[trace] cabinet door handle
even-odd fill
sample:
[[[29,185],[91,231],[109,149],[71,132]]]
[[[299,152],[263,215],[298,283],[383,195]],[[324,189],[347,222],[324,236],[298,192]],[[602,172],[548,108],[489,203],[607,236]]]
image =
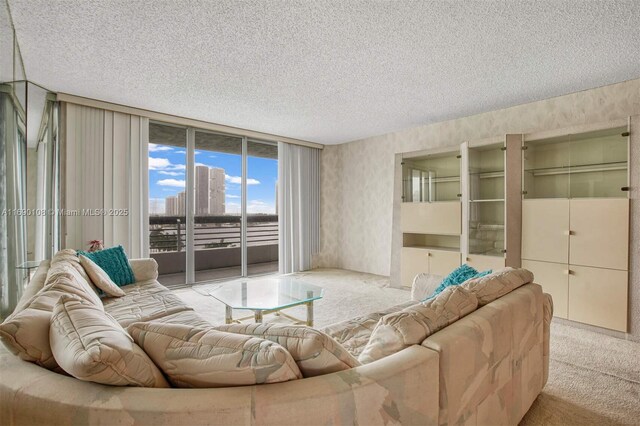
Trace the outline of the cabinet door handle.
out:
[[[429,252],[427,252],[427,256],[430,257],[433,255]]]
[[[572,275],[575,273],[572,270],[568,269],[564,271],[565,275]]]
[[[571,230],[566,230],[564,233],[565,236],[568,236],[575,235],[575,232]]]

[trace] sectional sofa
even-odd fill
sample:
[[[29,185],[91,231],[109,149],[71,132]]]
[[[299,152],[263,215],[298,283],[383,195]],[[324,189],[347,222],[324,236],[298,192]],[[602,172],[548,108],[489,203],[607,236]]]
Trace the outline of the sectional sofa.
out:
[[[0,344],[0,425],[70,424],[123,424],[184,425],[207,424],[233,425],[268,424],[278,425],[329,424],[434,424],[517,424],[545,385],[548,373],[548,349],[552,302],[539,285],[529,282],[532,276],[525,270],[508,270],[467,286],[481,306],[457,320],[446,317],[451,314],[444,303],[433,303],[433,323],[414,301],[333,325],[323,330],[336,344],[364,362],[332,372],[280,383],[220,388],[194,389],[128,387],[109,386],[80,380],[22,360]],[[123,287],[125,297],[102,298],[103,308],[123,326],[148,321],[206,327],[211,325],[157,281],[157,265],[153,259],[130,260],[137,283]],[[22,307],[42,290],[47,280],[50,262],[44,261],[26,289],[17,309]],[[410,337],[423,332],[417,325],[442,323],[443,319],[453,323],[413,344]],[[393,344],[386,344],[387,335],[404,324],[410,324]],[[227,331],[242,333],[255,326],[219,326]],[[68,255],[51,262],[70,262]],[[394,344],[400,344],[401,350],[394,351]],[[458,304],[452,296],[447,303]]]

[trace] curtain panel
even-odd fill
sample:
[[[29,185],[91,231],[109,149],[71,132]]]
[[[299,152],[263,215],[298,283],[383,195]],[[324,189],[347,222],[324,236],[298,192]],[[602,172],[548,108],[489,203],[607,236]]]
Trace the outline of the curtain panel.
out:
[[[64,103],[64,164],[63,168],[65,187],[62,204],[67,213],[63,218],[65,238],[63,242],[63,248],[87,249],[89,241],[97,239],[104,241],[105,247],[122,245],[130,258],[147,257],[149,236],[147,216],[148,200],[146,195],[148,184],[148,118],[72,104]]]
[[[290,273],[311,269],[313,255],[319,251],[320,181],[320,149],[311,148],[279,142],[278,147],[278,162],[279,250],[279,273]]]

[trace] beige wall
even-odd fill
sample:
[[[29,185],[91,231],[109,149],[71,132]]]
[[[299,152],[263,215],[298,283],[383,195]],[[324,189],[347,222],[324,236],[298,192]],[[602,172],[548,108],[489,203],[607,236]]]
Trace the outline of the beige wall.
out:
[[[612,85],[541,101],[454,120],[417,127],[335,146],[326,146],[322,155],[321,222],[321,251],[315,260],[318,267],[337,267],[383,275],[391,275],[393,283],[397,282],[400,246],[398,224],[394,225],[393,216],[398,214],[398,202],[394,203],[394,193],[399,197],[398,188],[394,188],[396,161],[396,154],[409,151],[459,145],[462,141],[501,136],[507,133],[525,133],[607,121],[632,116],[631,155],[630,159],[632,179],[631,186],[632,243],[631,251],[630,301],[631,333],[634,339],[640,340],[640,169],[640,132],[633,131],[640,128],[640,79]]]

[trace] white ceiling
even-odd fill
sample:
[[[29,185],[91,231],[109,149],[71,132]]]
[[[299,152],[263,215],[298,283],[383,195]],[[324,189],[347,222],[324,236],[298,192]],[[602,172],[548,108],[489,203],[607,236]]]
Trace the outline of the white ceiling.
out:
[[[8,0],[29,79],[54,90],[202,120],[329,144],[339,143],[406,128],[501,108],[640,77],[640,1],[631,1],[381,1],[277,1],[154,1]]]

